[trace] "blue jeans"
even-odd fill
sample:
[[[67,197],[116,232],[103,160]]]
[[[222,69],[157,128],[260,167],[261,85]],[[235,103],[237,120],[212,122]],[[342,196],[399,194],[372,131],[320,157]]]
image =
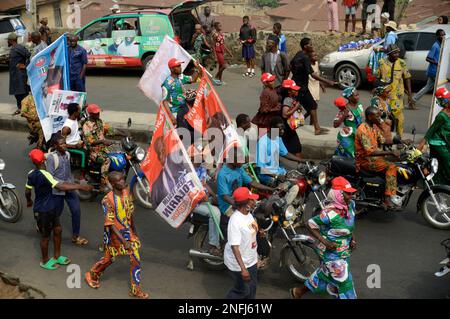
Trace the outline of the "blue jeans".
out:
[[[435,78],[428,77],[427,83],[426,84],[420,91],[416,93],[413,97],[414,102],[416,102],[419,100],[426,94],[434,89],[435,82]]]
[[[228,299],[255,299],[256,295],[257,285],[257,264],[247,269],[250,275],[251,280],[249,282],[245,282],[242,278],[241,272],[236,272],[230,271],[231,276],[234,282],[234,286],[228,293],[226,297]]]
[[[77,193],[74,191],[66,191],[64,195],[58,195],[54,196],[56,201],[56,210],[58,217],[62,214],[64,207],[64,200],[66,201],[71,213],[72,225],[72,235],[80,235],[80,219],[81,215],[80,202]]]
[[[220,246],[219,235],[217,228],[212,216],[211,216],[209,208],[207,204],[205,203],[200,203],[193,211],[193,213],[196,213],[203,216],[209,217],[209,232],[208,230],[209,238],[209,244],[218,247]],[[221,214],[219,208],[215,206],[211,205],[210,206],[215,217],[220,226],[220,222]]]

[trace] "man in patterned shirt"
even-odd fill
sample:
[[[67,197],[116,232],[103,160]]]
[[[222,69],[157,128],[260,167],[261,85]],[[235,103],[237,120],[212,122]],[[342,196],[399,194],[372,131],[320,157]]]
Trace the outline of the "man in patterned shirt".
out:
[[[42,149],[45,141],[39,117],[38,116],[34,99],[31,93],[21,101],[21,116],[26,118],[28,125],[30,135],[28,137],[30,144],[32,144],[37,141],[37,148]]]

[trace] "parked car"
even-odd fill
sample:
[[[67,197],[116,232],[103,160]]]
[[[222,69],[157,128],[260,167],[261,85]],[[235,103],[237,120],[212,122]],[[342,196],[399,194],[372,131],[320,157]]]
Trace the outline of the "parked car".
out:
[[[0,64],[9,64],[9,53],[10,49],[8,46],[7,39],[8,35],[12,32],[16,32],[18,36],[18,43],[22,43],[27,42],[28,36],[25,25],[24,24],[18,15],[3,15],[5,16],[0,15]]]
[[[398,44],[402,51],[403,58],[407,64],[407,66],[412,75],[413,81],[427,81],[426,73],[428,66],[428,62],[426,62],[426,57],[429,51],[436,40],[435,32],[439,29],[443,29],[450,36],[450,25],[436,25],[426,26],[422,29],[403,31],[398,32]],[[359,87],[366,81],[366,73],[365,69],[367,65],[370,53],[373,51],[373,46],[369,48],[355,51],[333,52],[326,55],[320,63],[320,68],[323,74],[339,82],[344,87],[352,86]],[[374,46],[383,46],[383,41]]]
[[[80,39],[79,44],[88,51],[88,67],[94,68],[109,67],[145,67],[151,60],[166,35],[174,38],[187,50],[191,49],[191,40],[198,19],[196,7],[212,0],[188,0],[170,8],[136,10],[107,15],[94,20],[76,32]]]

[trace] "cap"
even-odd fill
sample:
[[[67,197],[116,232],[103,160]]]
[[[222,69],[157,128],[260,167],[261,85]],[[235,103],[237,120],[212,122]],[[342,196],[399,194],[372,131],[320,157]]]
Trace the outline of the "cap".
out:
[[[120,8],[118,4],[114,4],[110,9],[111,10],[119,10]]]
[[[261,77],[261,81],[264,83],[265,82],[271,82],[275,80],[276,78],[276,76],[270,73],[263,73]]]
[[[339,190],[350,193],[353,193],[357,191],[355,188],[353,188],[349,181],[344,178],[345,177],[340,176],[335,178],[331,181],[332,185],[332,189],[337,190]]]
[[[179,66],[183,63],[185,62],[183,61],[178,60],[175,58],[171,58],[168,62],[168,66],[169,68],[173,68]]]
[[[45,160],[45,156],[44,152],[39,149],[32,149],[34,150],[30,151],[29,156],[33,163],[37,165],[43,163]]]
[[[300,86],[297,86],[294,80],[287,79],[282,82],[282,86],[283,88],[292,89],[297,91],[300,90]]]
[[[381,17],[388,19],[390,18],[390,16],[388,12],[383,12],[381,15]]]
[[[389,46],[388,44],[387,51],[387,55],[389,55],[393,53],[398,51],[399,53],[400,49],[396,44],[390,44]]]
[[[436,98],[441,99],[450,99],[450,92],[444,87],[440,87],[442,88],[437,89],[435,94]]]
[[[246,187],[238,187],[233,193],[233,198],[234,198],[236,202],[242,202],[248,200],[256,200],[260,197],[258,196],[260,195],[254,194]]]
[[[347,104],[347,100],[343,97],[339,97],[334,100],[335,107],[336,105],[339,108],[344,108]]]
[[[397,31],[397,23],[394,21],[390,21],[383,26],[387,27],[391,27],[393,30]]]
[[[90,114],[96,114],[101,112],[101,110],[99,106],[95,104],[89,104],[87,107],[87,112]]]
[[[9,33],[7,39],[10,40],[17,40],[18,38],[17,34],[13,32],[11,33]]]

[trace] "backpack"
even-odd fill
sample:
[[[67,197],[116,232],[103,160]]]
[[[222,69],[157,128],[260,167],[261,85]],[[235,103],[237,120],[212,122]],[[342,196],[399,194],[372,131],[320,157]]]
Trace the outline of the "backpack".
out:
[[[54,170],[56,171],[58,169],[59,165],[59,157],[56,150],[52,152],[48,153],[45,154],[45,158],[47,159],[51,156],[53,157],[54,165]],[[66,151],[66,153],[68,156],[69,162],[70,160],[70,153]]]

